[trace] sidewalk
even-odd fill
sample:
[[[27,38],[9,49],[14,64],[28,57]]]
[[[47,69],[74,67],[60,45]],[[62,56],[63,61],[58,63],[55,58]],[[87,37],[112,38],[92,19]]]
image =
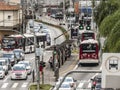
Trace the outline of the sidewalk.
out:
[[[51,55],[52,55],[51,51],[46,51],[46,54],[44,55],[44,59],[46,62],[46,67],[44,69],[44,84],[56,85],[55,84],[55,80],[54,71],[51,69],[48,61]],[[70,58],[67,58],[67,59],[64,63],[59,69],[59,77],[63,76],[68,72],[74,69],[75,69],[76,65],[78,61],[78,54],[74,53],[73,52]],[[53,18],[51,18],[48,16],[44,16],[40,17],[42,19],[39,19],[45,22],[48,22],[49,20],[49,23],[56,25],[60,25],[58,24],[62,21],[59,21]],[[67,25],[61,25],[61,26],[67,30]],[[40,83],[42,83],[42,75],[40,78]],[[31,84],[36,84],[36,82],[32,83],[31,81]]]
[[[78,57],[78,55],[76,54],[72,54],[70,58],[68,58],[65,62],[59,69],[59,77],[63,76],[68,72],[74,69],[77,63]],[[55,83],[54,71],[50,68],[49,64],[47,61],[46,66],[44,70],[44,84],[49,84],[54,85]]]

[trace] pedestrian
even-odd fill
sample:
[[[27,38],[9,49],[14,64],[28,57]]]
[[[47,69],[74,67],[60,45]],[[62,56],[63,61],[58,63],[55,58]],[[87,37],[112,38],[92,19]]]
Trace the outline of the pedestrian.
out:
[[[49,60],[50,68],[53,68],[53,58],[51,56]]]

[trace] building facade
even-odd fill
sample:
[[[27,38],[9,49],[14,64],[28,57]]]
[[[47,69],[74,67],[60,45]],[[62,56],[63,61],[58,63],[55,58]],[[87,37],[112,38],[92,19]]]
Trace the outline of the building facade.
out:
[[[1,37],[12,34],[13,33],[15,33],[11,30],[19,30],[20,28],[20,26],[22,22],[22,13],[20,7],[20,5],[19,4],[13,5],[6,2],[2,2],[1,0],[0,5],[0,35]]]

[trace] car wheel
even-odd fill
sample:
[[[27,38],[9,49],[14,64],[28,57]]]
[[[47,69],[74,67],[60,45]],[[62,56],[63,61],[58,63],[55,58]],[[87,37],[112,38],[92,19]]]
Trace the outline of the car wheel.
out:
[[[13,80],[12,76],[11,79],[12,80]]]

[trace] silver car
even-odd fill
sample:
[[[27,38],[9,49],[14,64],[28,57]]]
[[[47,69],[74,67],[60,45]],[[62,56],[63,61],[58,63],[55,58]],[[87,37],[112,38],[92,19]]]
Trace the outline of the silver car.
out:
[[[19,61],[18,64],[24,64],[26,66],[27,74],[30,75],[32,71],[31,64],[29,61]]]
[[[5,71],[3,67],[1,65],[0,68],[0,79],[3,79],[5,76]]]
[[[15,54],[17,61],[20,61],[25,59],[25,54],[23,50],[21,49],[14,49],[13,52]]]

